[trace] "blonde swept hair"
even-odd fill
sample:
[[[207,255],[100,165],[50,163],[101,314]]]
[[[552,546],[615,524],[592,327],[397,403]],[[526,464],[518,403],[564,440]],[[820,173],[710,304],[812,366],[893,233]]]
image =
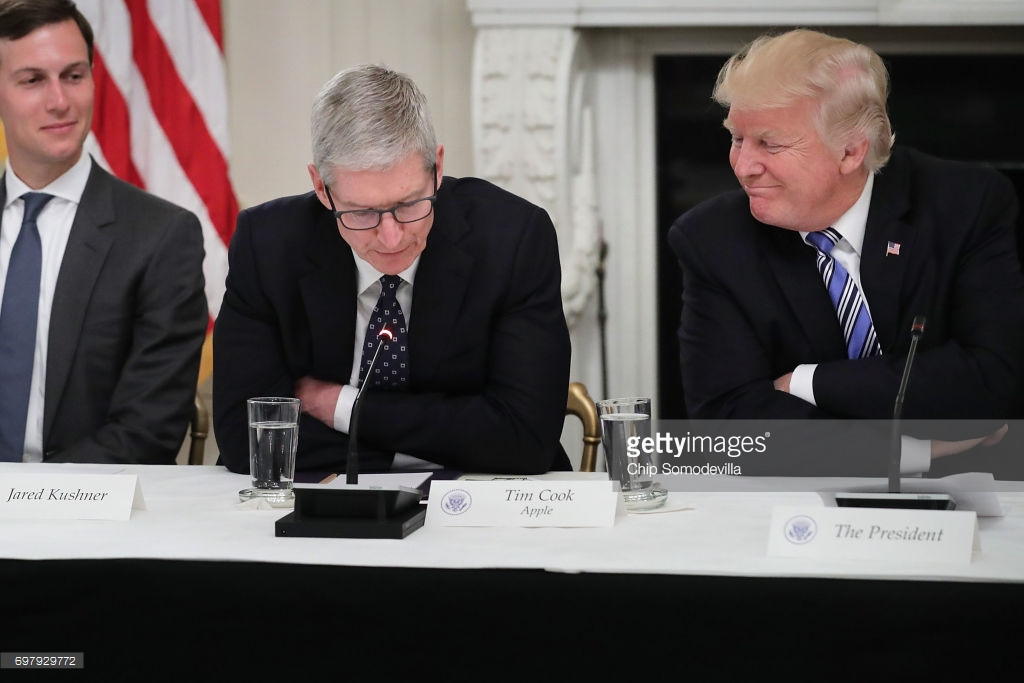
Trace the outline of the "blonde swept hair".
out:
[[[754,40],[730,58],[719,72],[712,98],[722,106],[753,110],[786,107],[800,99],[813,98],[819,102],[815,122],[822,140],[833,146],[841,146],[852,140],[868,139],[868,149],[863,166],[873,174],[888,161],[894,138],[886,109],[889,81],[887,69],[878,54],[864,45],[811,30],[797,29],[778,35],[765,35]]]

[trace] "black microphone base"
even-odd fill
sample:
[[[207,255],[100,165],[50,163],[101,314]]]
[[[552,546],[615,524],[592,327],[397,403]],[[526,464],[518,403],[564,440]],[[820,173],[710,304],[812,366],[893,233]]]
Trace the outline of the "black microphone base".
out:
[[[836,505],[840,507],[858,507],[883,508],[933,510],[955,510],[956,502],[950,495],[938,493],[928,494],[902,493],[835,493]]]
[[[419,509],[410,510],[383,521],[318,518],[305,519],[297,518],[295,512],[290,513],[275,523],[275,535],[279,537],[361,538],[403,539],[424,525],[426,510],[424,506],[419,505]]]
[[[427,508],[419,502],[422,495],[420,491],[403,487],[395,489],[295,488],[295,510],[275,523],[275,536],[282,537],[376,538],[402,539],[423,526]]]

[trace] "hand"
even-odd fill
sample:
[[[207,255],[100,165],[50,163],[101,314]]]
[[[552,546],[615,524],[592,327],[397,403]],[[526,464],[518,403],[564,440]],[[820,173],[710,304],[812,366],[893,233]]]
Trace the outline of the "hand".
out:
[[[948,441],[932,440],[931,445],[931,455],[932,459],[961,453],[979,445],[986,447],[994,445],[998,443],[1008,431],[1008,424],[1005,424],[992,433],[984,437],[973,438],[960,441]]]
[[[335,411],[342,387],[340,384],[331,383],[306,376],[296,381],[294,388],[295,395],[302,401],[302,411],[308,414],[332,428],[334,427],[334,417]]]
[[[793,372],[790,372],[774,380],[774,388],[779,391],[790,393],[790,385]]]

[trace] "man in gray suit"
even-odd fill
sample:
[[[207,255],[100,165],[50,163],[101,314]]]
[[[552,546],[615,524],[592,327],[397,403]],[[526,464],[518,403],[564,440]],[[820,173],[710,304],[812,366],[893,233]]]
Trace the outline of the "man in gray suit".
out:
[[[200,224],[193,214],[114,178],[82,151],[93,113],[92,30],[71,0],[0,0],[0,109],[8,150],[7,166],[0,187],[0,460],[172,464],[185,434],[195,392],[202,343],[208,320],[202,270],[203,244]]]

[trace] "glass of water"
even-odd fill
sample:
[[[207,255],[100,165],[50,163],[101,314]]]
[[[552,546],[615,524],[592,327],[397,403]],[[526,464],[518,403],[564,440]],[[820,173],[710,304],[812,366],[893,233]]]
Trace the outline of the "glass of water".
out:
[[[247,400],[250,462],[252,487],[239,492],[240,499],[247,500],[255,498],[263,499],[275,506],[288,506],[293,504],[293,488],[301,403],[298,398],[284,397],[256,397]]]
[[[650,451],[644,449],[644,440],[652,438],[651,399],[643,397],[630,397],[598,401],[597,406],[602,425],[603,441],[609,475],[620,483],[625,506],[629,510],[642,510],[660,507],[667,499],[667,492],[655,483],[656,465],[652,460]]]

